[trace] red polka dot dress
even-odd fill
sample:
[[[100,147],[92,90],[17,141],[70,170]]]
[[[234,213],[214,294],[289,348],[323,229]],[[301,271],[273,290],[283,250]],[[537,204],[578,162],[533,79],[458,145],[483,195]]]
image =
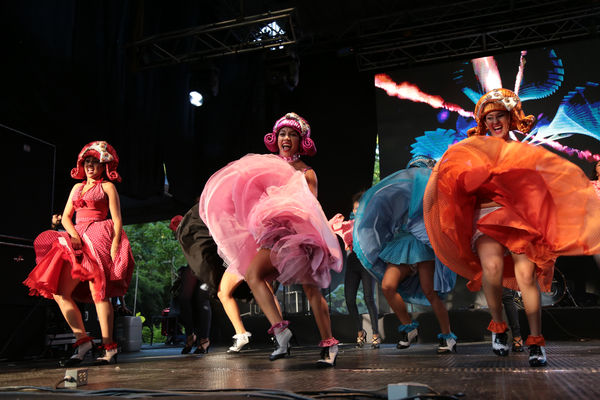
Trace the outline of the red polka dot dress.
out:
[[[114,232],[112,219],[107,219],[108,211],[108,197],[103,190],[101,181],[97,181],[95,185],[82,195],[83,183],[76,191],[73,197],[73,203],[76,214],[75,228],[82,240],[82,249],[74,251],[68,232],[46,231],[40,234],[34,242],[37,265],[24,282],[30,289],[30,295],[39,295],[52,299],[54,294],[58,294],[60,274],[64,268],[71,266],[71,276],[82,281],[76,288],[72,295],[75,300],[86,302],[97,301],[112,297],[123,296],[127,291],[134,267],[134,262],[129,241],[124,231],[121,232],[121,239],[116,258],[112,261],[110,253]],[[95,295],[93,299],[89,284],[91,280]]]

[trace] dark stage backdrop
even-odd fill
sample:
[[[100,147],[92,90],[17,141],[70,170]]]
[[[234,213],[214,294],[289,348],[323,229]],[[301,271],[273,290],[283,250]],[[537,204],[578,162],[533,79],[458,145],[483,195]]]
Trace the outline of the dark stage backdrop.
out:
[[[462,116],[452,109],[471,112],[483,91],[483,82],[495,80],[506,88],[514,90],[521,59],[521,50],[493,55],[477,74],[472,60],[459,61],[408,69],[385,72],[375,77],[381,173],[382,177],[405,167],[412,153],[434,150],[439,156],[451,141],[461,139],[466,136],[466,129],[474,125],[473,118]],[[554,139],[554,147],[567,146],[566,152],[553,150],[578,165],[589,175],[592,170],[592,156],[587,153],[576,154],[578,150],[596,155],[600,153],[600,72],[597,67],[600,57],[596,50],[600,45],[599,39],[541,48],[523,49],[524,66],[519,93],[525,113],[534,115],[538,120],[538,138]],[[389,94],[382,88],[397,85],[399,95]],[[376,82],[387,81],[387,85]]]
[[[188,64],[145,70],[137,69],[136,55],[127,45],[138,38],[219,20],[202,1],[183,0],[175,6],[165,3],[131,1],[107,2],[66,1],[49,3],[24,0],[3,2],[0,6],[0,29],[6,42],[5,57],[0,66],[0,123],[56,145],[54,212],[60,212],[75,181],[68,175],[82,146],[91,141],[105,139],[115,147],[121,160],[119,170],[124,180],[118,185],[125,224],[162,220],[187,211],[200,193],[207,178],[219,168],[249,152],[264,153],[263,136],[283,113],[294,111],[305,117],[311,125],[318,152],[316,156],[305,161],[316,169],[319,180],[319,198],[328,217],[339,211],[349,213],[351,194],[371,184],[376,133],[375,94],[371,75],[358,73],[353,58],[337,58],[334,53],[299,58],[299,80],[295,89],[272,78],[271,54],[259,53],[218,58],[209,63]],[[216,69],[218,73],[217,93],[207,100],[204,107],[197,109],[188,103],[188,91],[206,83],[206,73]],[[24,183],[28,179],[15,169],[15,181]],[[38,227],[32,224],[18,229],[37,233]],[[169,185],[165,193],[165,170]],[[10,198],[17,204],[20,198],[16,195]]]

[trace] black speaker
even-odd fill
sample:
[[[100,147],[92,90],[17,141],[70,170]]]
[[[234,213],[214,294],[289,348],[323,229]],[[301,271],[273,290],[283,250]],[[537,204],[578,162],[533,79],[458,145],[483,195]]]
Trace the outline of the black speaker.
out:
[[[46,319],[46,308],[52,301],[28,295],[28,288],[22,283],[35,265],[35,256],[32,243],[27,241],[17,241],[9,242],[0,238],[0,264],[3,275],[0,281],[0,307],[2,311],[3,327],[0,331],[0,358],[18,359],[40,355],[43,351],[44,347]]]
[[[42,231],[49,228],[53,211],[55,165],[56,149],[54,145],[41,140],[9,127],[0,124],[0,146],[2,153],[0,160],[0,171],[2,171],[4,193],[0,198],[0,208],[3,213],[0,228],[0,236],[7,236],[32,240]]]

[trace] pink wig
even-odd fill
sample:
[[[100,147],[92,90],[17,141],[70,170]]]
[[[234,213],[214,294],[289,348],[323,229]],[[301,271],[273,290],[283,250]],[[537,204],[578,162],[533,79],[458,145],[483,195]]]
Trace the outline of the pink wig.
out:
[[[294,129],[301,137],[300,150],[298,154],[312,156],[316,154],[316,147],[310,136],[311,132],[310,126],[305,119],[295,113],[291,112],[285,115],[276,121],[272,131],[264,136],[264,142],[268,150],[272,152],[278,152],[279,150],[277,143],[277,136],[280,129],[284,127],[288,127]]]

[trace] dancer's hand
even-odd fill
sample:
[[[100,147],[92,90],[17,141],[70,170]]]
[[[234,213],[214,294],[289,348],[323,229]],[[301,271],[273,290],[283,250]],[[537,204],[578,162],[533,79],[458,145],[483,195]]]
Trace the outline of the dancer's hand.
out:
[[[82,248],[82,244],[81,239],[78,235],[76,236],[71,236],[71,243],[74,250],[79,250]]]
[[[117,256],[118,250],[118,243],[117,243],[113,241],[112,245],[111,246],[111,250],[110,252],[112,261],[114,262]]]

